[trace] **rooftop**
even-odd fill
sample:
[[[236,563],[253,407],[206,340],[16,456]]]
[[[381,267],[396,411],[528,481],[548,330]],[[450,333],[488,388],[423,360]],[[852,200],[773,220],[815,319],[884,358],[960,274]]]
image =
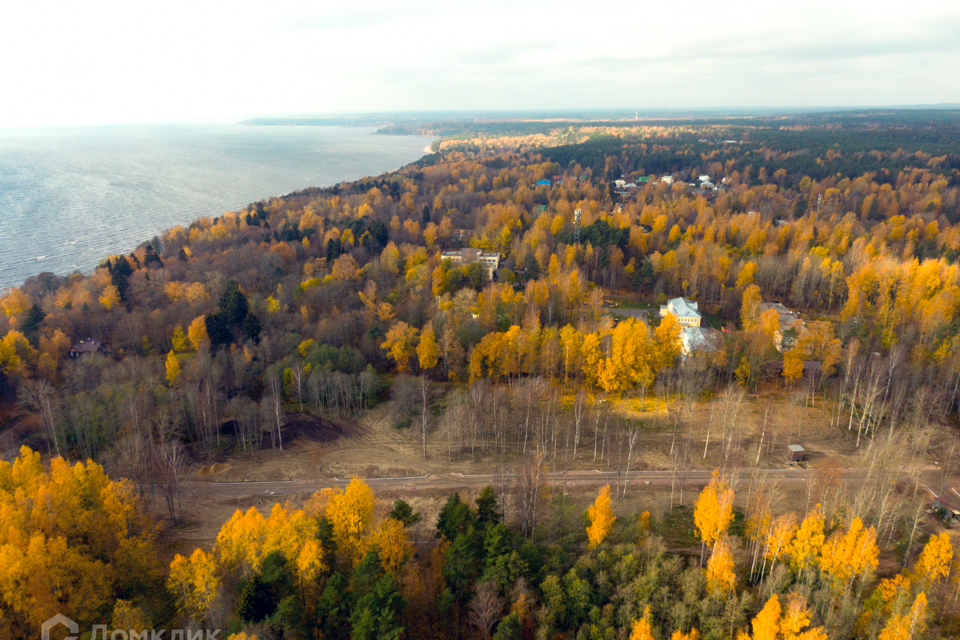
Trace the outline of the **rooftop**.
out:
[[[681,317],[700,317],[697,303],[682,297],[669,300],[667,306],[667,310]]]
[[[93,338],[88,338],[87,340],[83,340],[73,346],[73,351],[80,352],[95,352],[103,345],[100,341]]]
[[[684,327],[681,333],[681,339],[685,353],[690,353],[695,351],[714,352],[719,351],[722,345],[723,340],[722,335],[719,331],[710,327]]]

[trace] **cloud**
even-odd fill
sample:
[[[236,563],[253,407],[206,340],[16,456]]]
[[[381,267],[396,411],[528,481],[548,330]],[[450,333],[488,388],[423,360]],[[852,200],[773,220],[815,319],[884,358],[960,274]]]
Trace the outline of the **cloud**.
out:
[[[954,2],[924,3],[909,7],[880,0],[869,5],[816,1],[799,8],[778,3],[692,2],[679,7],[636,3],[490,0],[473,3],[361,0],[328,8],[304,0],[240,1],[225,11],[220,3],[176,0],[160,5],[98,0],[85,4],[49,0],[41,3],[6,3],[0,10],[0,23],[15,25],[0,42],[0,72],[8,99],[0,103],[0,126],[227,117],[274,114],[419,109],[506,109],[845,105],[960,102],[960,5]]]

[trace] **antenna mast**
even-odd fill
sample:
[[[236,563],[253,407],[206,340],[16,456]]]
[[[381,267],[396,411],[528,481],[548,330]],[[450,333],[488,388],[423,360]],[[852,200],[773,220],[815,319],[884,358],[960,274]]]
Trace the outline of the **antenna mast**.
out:
[[[574,232],[574,243],[579,245],[580,241],[580,236],[581,214],[581,209],[575,209],[574,219],[574,223],[575,227]]]

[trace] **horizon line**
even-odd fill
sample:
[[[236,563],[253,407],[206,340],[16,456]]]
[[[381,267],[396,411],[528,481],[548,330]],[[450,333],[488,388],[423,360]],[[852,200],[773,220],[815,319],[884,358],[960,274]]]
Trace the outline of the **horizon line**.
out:
[[[167,125],[240,124],[255,120],[274,118],[378,118],[396,116],[441,117],[446,116],[520,118],[547,114],[581,120],[583,116],[621,114],[619,119],[629,121],[630,112],[648,117],[655,115],[700,115],[741,117],[783,115],[807,115],[864,110],[869,111],[893,110],[898,111],[945,111],[960,110],[960,102],[942,102],[938,103],[794,106],[714,106],[692,107],[642,107],[537,108],[471,109],[408,109],[355,111],[281,112],[176,118],[166,120],[150,119],[105,122],[0,124],[0,131],[47,129],[68,129],[96,127]]]

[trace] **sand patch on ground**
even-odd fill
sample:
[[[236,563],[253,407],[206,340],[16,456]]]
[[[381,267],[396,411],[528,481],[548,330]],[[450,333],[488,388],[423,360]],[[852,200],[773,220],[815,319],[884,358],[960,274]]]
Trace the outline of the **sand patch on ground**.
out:
[[[198,470],[198,476],[207,477],[221,474],[231,469],[232,465],[224,463],[215,463],[212,465],[205,465]]]

